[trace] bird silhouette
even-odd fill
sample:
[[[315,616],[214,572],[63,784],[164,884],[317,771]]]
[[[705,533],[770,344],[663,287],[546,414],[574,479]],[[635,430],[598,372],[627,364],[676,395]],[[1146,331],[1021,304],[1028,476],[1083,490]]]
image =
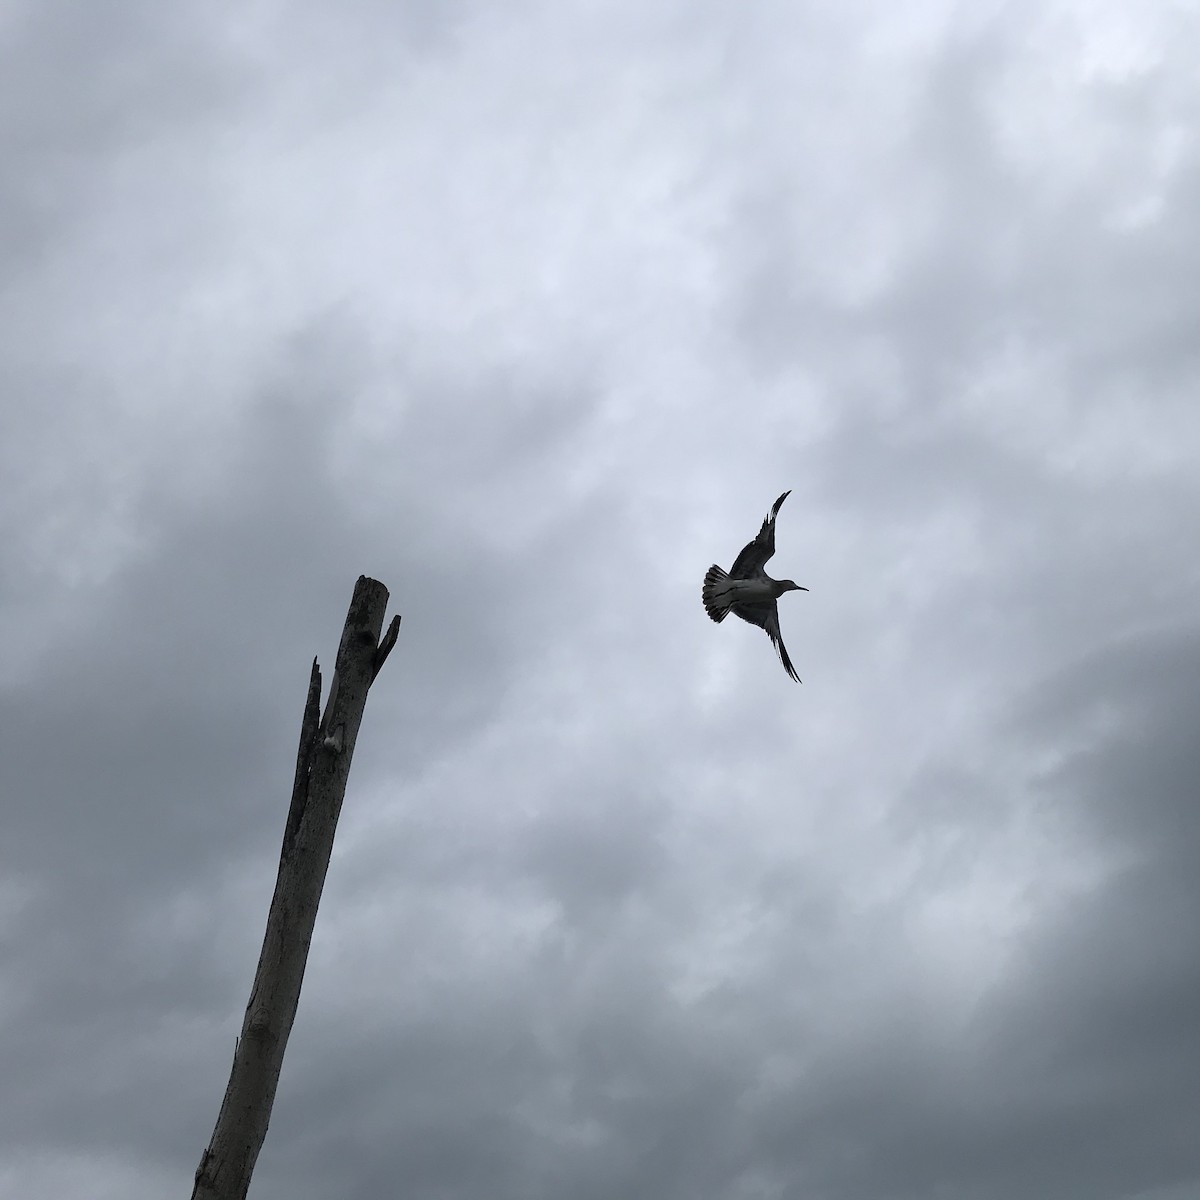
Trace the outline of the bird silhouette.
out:
[[[703,603],[710,618],[719,624],[730,612],[765,631],[789,676],[797,682],[801,682],[786,651],[780,632],[777,604],[780,595],[793,590],[810,590],[790,580],[774,580],[765,573],[764,566],[775,552],[775,522],[778,511],[791,490],[779,497],[764,520],[757,536],[742,549],[729,572],[714,564],[706,573],[702,590]]]

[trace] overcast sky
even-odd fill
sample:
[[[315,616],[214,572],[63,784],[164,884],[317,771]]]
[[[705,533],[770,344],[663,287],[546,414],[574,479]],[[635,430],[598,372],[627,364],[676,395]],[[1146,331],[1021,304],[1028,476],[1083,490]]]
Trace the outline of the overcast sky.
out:
[[[198,2],[12,0],[0,16],[0,788],[0,1194],[30,1200],[148,1200],[187,1195],[221,1100],[274,882],[310,662],[331,665],[356,576],[381,579],[404,620],[398,645],[371,694],[254,1200],[1193,1200],[1200,1195],[1200,122],[1200,14],[1184,1],[742,0]],[[787,488],[771,570],[811,588],[780,600],[782,633],[804,685],[789,681],[760,629],[706,619],[699,588],[710,562],[726,566]]]

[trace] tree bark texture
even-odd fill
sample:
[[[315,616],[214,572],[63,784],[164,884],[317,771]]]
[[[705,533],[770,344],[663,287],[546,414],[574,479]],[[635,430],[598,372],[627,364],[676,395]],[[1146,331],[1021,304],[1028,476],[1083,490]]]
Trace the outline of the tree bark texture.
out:
[[[261,952],[230,1076],[213,1134],[195,1175],[193,1200],[244,1200],[268,1126],[284,1054],[296,1012],[308,954],[351,763],[370,685],[396,641],[400,618],[395,616],[383,640],[379,641],[389,593],[381,583],[363,576],[357,581],[336,658],[335,671],[323,717],[319,717],[321,673],[314,659],[303,718],[292,799],[284,834],[278,873]]]

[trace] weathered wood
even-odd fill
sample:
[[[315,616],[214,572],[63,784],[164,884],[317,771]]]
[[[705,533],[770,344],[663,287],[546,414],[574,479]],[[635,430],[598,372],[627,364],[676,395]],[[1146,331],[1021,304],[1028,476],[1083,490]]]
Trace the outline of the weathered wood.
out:
[[[387,632],[380,641],[375,656],[373,671],[373,677],[378,675],[397,641],[401,622],[400,614],[395,614]]]
[[[380,582],[362,576],[357,581],[338,650],[334,676],[323,719],[318,720],[322,676],[314,659],[304,712],[292,799],[286,824],[277,879],[257,969],[226,1091],[212,1137],[195,1174],[193,1200],[244,1200],[268,1126],[286,1046],[296,1012],[311,939],[333,845],[351,762],[369,688],[396,639],[399,618],[395,618],[383,644],[380,638],[389,592]]]

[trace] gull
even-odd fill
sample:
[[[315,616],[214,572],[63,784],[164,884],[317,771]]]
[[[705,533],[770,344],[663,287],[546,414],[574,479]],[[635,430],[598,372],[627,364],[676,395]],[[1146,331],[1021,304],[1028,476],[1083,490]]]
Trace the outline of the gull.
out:
[[[781,637],[777,606],[778,596],[793,590],[810,590],[790,580],[776,580],[767,576],[763,568],[775,551],[775,519],[780,508],[790,491],[779,497],[764,520],[758,535],[741,550],[728,573],[715,563],[706,573],[702,593],[704,606],[711,619],[719,624],[729,612],[765,630],[788,675],[797,682],[801,682],[790,660]]]

